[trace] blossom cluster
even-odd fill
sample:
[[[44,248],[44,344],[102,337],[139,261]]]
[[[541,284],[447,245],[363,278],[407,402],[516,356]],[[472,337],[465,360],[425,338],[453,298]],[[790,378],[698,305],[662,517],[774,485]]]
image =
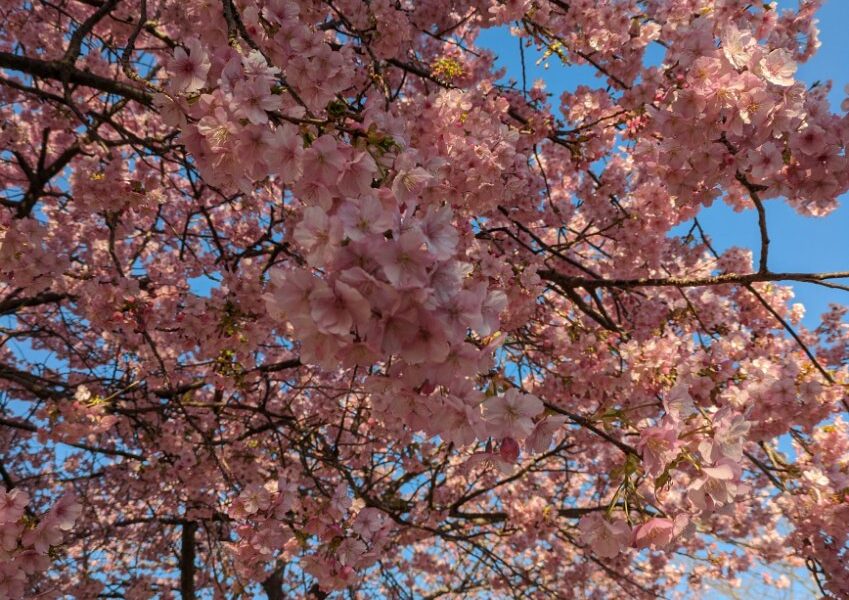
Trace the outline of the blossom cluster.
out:
[[[29,494],[16,488],[10,489],[0,489],[0,525],[2,529],[2,537],[0,541],[0,598],[23,598],[27,580],[39,577],[51,565],[50,554],[52,549],[60,545],[66,532],[70,531],[80,515],[82,508],[73,495],[67,494],[61,497],[45,514],[38,516],[31,511]]]

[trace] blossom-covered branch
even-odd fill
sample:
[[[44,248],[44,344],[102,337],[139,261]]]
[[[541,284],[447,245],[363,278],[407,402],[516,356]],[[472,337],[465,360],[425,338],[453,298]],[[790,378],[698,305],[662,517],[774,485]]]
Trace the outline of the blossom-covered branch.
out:
[[[812,572],[814,585],[837,598],[849,595],[847,548],[849,328],[838,303],[810,329],[787,284],[814,284],[842,294],[849,272],[776,272],[769,245],[787,232],[766,228],[770,207],[784,201],[801,214],[827,217],[849,186],[849,118],[828,106],[828,84],[805,86],[795,72],[818,48],[815,0],[786,11],[761,0],[521,0],[517,2],[301,0],[11,0],[0,12],[0,597],[148,598],[155,597],[468,598],[666,598],[686,587],[698,592],[761,565]],[[699,221],[700,210],[716,202],[757,213],[759,248],[716,251]],[[507,81],[480,36],[492,28],[518,39],[522,81]],[[580,64],[599,78],[555,96],[524,67],[535,59],[557,73]]]

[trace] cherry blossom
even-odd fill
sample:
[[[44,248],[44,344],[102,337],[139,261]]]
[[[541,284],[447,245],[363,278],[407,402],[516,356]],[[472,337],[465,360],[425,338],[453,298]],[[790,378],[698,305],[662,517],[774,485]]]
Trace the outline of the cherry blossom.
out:
[[[657,476],[661,474],[666,466],[676,457],[678,448],[681,444],[678,439],[678,430],[672,421],[666,421],[655,427],[647,427],[640,432],[640,439],[636,447],[641,451],[644,465],[646,470],[650,475]]]
[[[631,536],[631,529],[623,519],[609,520],[596,512],[580,518],[579,527],[582,538],[589,545],[594,553],[602,558],[610,558],[614,557],[630,544]]]
[[[769,82],[779,86],[789,86],[793,85],[795,81],[793,76],[796,70],[796,65],[788,51],[783,49],[775,49],[770,52],[760,61],[759,66],[764,78]]]
[[[711,581],[805,568],[824,596],[849,597],[849,431],[845,393],[849,375],[849,328],[842,286],[849,273],[821,271],[816,263],[782,274],[770,241],[795,235],[772,218],[783,205],[803,216],[830,218],[849,186],[849,105],[832,106],[831,82],[805,82],[805,65],[819,48],[819,0],[780,10],[770,2],[689,0],[326,2],[307,0],[140,0],[37,3],[9,0],[0,14],[0,598],[294,597],[673,597],[683,589],[704,595]],[[713,242],[702,211],[719,204],[751,216],[753,246],[725,248]],[[795,286],[819,286],[836,304],[819,317],[793,298]],[[533,82],[530,69],[503,69],[505,51],[551,75]],[[575,66],[592,77],[564,78],[555,95],[551,83]],[[488,48],[508,34],[517,43]]]
[[[554,434],[561,429],[567,421],[567,417],[559,415],[544,417],[536,423],[532,431],[526,440],[526,446],[529,452],[536,453],[541,453],[547,451],[551,445]]]
[[[695,507],[700,510],[709,512],[721,507],[733,501],[737,491],[737,480],[740,474],[740,467],[730,459],[722,458],[713,466],[706,466],[701,469],[701,476],[689,488],[688,497]]]
[[[672,540],[675,527],[674,523],[670,519],[654,517],[648,520],[637,527],[634,531],[634,545],[638,548],[662,548],[668,545]]]
[[[29,498],[27,494],[18,489],[8,490],[0,490],[0,522],[5,523],[13,523],[19,520],[23,515],[24,509],[29,502]]]
[[[736,25],[732,24],[727,27],[722,36],[722,51],[725,57],[731,64],[734,68],[741,69],[747,66],[755,47],[755,40],[750,32],[746,29],[739,29]]]
[[[537,397],[531,394],[526,394],[511,388],[501,395],[488,399],[484,405],[484,417],[494,432],[501,436],[523,438],[527,437],[533,431],[533,423],[532,419],[543,411],[543,404]]]
[[[181,47],[177,47],[174,53],[174,58],[170,65],[171,77],[170,82],[175,91],[188,93],[195,92],[204,87],[211,63],[199,40],[195,39],[189,39],[185,43],[188,52]]]

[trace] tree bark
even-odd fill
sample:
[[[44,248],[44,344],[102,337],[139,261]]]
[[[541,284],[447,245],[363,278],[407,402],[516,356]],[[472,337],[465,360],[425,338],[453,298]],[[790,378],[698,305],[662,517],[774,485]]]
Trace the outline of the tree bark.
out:
[[[282,587],[283,580],[282,579],[283,567],[281,566],[273,571],[261,584],[268,600],[284,600],[284,597]]]
[[[197,528],[197,523],[193,521],[183,522],[181,537],[180,574],[180,588],[182,600],[195,600],[195,584],[194,580],[195,570],[195,535]]]

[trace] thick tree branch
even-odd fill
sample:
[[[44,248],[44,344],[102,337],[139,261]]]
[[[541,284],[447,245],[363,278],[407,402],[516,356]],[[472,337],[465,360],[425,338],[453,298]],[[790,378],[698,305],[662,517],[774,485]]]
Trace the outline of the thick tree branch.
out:
[[[125,83],[76,68],[69,64],[59,61],[47,61],[5,52],[0,52],[0,68],[8,69],[21,72],[33,77],[40,77],[54,80],[58,82],[67,82],[85,86],[107,93],[133,100],[147,107],[153,107],[152,97],[144,91]]]
[[[85,36],[89,34],[97,23],[105,17],[117,4],[121,0],[106,0],[102,5],[83,22],[77,28],[70,37],[69,44],[63,57],[62,62],[69,64],[73,64],[77,59],[81,53],[82,43]]]
[[[127,451],[116,449],[101,448],[82,443],[61,441],[57,443],[87,451],[104,455],[121,457],[144,462],[145,458],[143,455]],[[16,429],[33,433],[37,433],[40,428],[29,422],[11,419],[0,416],[0,426]]]
[[[658,278],[652,277],[628,279],[617,278],[603,279],[590,279],[566,275],[551,269],[543,269],[537,272],[542,279],[556,283],[564,288],[582,288],[586,289],[603,288],[677,287],[693,287],[735,284],[744,285],[761,282],[794,281],[812,283],[819,283],[827,280],[849,278],[849,271],[818,273],[784,273],[762,272],[743,274],[732,273],[703,277],[664,277]]]
[[[12,296],[0,301],[0,315],[14,314],[19,308],[40,306],[46,304],[60,303],[64,300],[72,298],[70,295],[64,293],[46,292],[30,297],[16,297]]]

